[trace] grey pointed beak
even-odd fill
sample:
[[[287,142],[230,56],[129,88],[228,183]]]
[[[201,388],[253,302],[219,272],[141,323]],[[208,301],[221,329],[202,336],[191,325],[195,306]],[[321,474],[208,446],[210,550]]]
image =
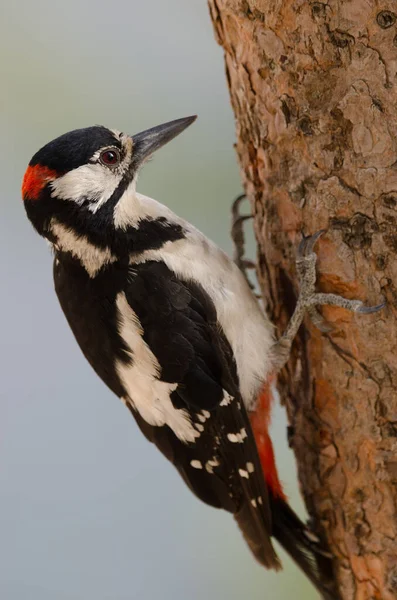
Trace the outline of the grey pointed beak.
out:
[[[195,115],[165,123],[131,136],[133,143],[133,161],[134,169],[138,168],[141,164],[155,152],[182,132],[196,120],[197,116]]]

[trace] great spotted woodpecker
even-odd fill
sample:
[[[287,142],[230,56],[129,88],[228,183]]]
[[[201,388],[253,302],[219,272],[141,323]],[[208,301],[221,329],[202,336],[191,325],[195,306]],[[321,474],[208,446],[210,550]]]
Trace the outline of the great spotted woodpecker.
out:
[[[313,248],[319,234],[303,240],[298,257],[301,291],[297,307],[287,331],[278,343],[274,339],[272,326],[253,295],[241,271],[228,256],[189,223],[158,202],[135,191],[138,170],[149,156],[195,121],[193,116],[158,126],[133,136],[99,126],[71,131],[50,142],[34,155],[24,176],[22,192],[27,214],[37,231],[49,241],[53,248],[55,289],[66,318],[83,353],[98,375],[131,411],[144,435],[173,463],[190,489],[205,503],[232,512],[255,557],[265,567],[277,569],[281,566],[270,538],[276,538],[316,586],[325,599],[337,597],[320,580],[314,556],[322,550],[312,534],[289,507],[277,474],[272,446],[268,431],[271,402],[271,382],[288,357],[290,346],[306,310],[315,318],[317,304],[335,304],[360,312],[373,312],[381,307],[364,308],[360,301],[350,301],[334,295],[315,294],[315,256]]]

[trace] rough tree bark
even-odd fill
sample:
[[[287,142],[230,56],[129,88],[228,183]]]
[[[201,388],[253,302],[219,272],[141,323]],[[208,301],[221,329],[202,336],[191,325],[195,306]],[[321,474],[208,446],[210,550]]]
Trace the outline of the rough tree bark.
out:
[[[294,307],[297,288],[294,261],[301,230],[308,234],[326,227],[328,233],[318,244],[319,290],[335,292],[376,305],[383,295],[389,306],[377,315],[355,316],[342,309],[324,308],[323,313],[334,328],[329,334],[322,334],[307,321],[295,345],[293,356],[278,383],[291,421],[291,445],[295,451],[302,491],[309,511],[335,557],[336,577],[344,600],[397,599],[397,259],[397,84],[397,6],[395,1],[345,0],[310,2],[303,0],[208,0],[216,35],[225,52],[226,72],[237,125],[237,148],[244,184],[254,212],[259,259],[258,274],[269,314],[282,332]]]

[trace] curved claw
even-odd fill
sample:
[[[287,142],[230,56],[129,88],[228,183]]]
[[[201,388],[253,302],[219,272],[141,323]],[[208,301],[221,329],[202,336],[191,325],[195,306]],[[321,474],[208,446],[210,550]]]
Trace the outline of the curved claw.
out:
[[[253,215],[244,215],[237,217],[233,222],[233,227],[240,227],[243,222],[245,222],[245,221],[253,218]]]
[[[256,266],[255,262],[249,259],[243,259],[242,262],[242,267],[248,270],[255,269],[256,267]]]
[[[240,203],[245,199],[246,199],[246,194],[241,194],[233,201],[232,206],[232,213],[234,214],[238,214],[238,211]]]
[[[377,312],[381,310],[386,307],[386,302],[384,302],[378,305],[368,307],[366,306],[361,306],[355,311],[361,314],[371,314]]]
[[[313,252],[313,249],[318,240],[327,230],[323,229],[318,231],[314,234],[310,236],[305,236],[303,233],[303,238],[299,245],[297,253],[297,257],[304,257]]]
[[[254,217],[250,214],[246,215],[240,215],[240,205],[242,201],[246,200],[247,196],[243,193],[238,196],[232,203],[232,220],[231,235],[234,246],[234,261],[241,271],[251,290],[254,292],[255,286],[250,280],[247,273],[248,270],[257,268],[255,264],[252,260],[245,258],[245,245],[244,222]]]
[[[330,333],[334,329],[332,325],[327,322],[321,314],[316,308],[317,307],[311,306],[308,310],[309,315],[313,324],[323,333]]]

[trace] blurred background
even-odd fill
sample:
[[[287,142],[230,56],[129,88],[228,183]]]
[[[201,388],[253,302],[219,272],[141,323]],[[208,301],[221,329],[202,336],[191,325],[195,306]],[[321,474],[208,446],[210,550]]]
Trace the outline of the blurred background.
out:
[[[171,465],[143,438],[126,409],[103,385],[81,355],[57,303],[53,289],[50,251],[27,221],[20,196],[21,179],[30,157],[47,141],[68,130],[97,123],[133,133],[166,121],[197,113],[200,120],[154,157],[140,178],[138,190],[169,205],[230,252],[229,210],[232,199],[242,190],[233,147],[234,125],[224,73],[222,52],[215,42],[205,0],[121,0],[107,3],[90,0],[71,0],[62,3],[49,0],[3,2],[0,11],[1,135],[0,139],[2,215],[0,223],[1,297],[0,508],[0,597],[5,600],[151,600],[278,599],[290,598],[315,599],[316,594],[289,560],[282,556],[286,571],[278,575],[267,572],[254,562],[231,516],[207,507],[194,498]],[[293,456],[287,447],[285,414],[277,406],[272,427],[280,471],[293,507],[304,514],[298,492]]]

